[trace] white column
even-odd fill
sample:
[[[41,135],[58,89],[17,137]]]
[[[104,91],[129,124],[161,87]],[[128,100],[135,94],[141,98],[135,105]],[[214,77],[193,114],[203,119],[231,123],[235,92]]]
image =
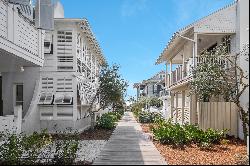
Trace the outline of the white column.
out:
[[[178,115],[179,117],[178,113],[179,115],[178,106],[178,99],[179,95],[177,91],[175,95],[176,97],[175,96],[176,100],[176,105],[175,109],[176,113],[176,123],[178,123]]]
[[[166,66],[165,79],[165,89],[167,89],[169,83],[168,82],[168,63],[166,61]]]
[[[174,120],[173,114],[174,110],[174,94],[175,93],[171,92],[171,97],[170,101],[171,99],[170,106],[171,111],[170,109],[171,113],[170,114],[172,119]]]
[[[172,60],[170,60],[170,81],[169,86],[172,85],[173,81],[172,82],[173,78],[172,71],[173,71],[173,67]]]
[[[182,72],[181,70],[182,74],[182,78],[184,78],[185,74],[184,76],[186,68],[186,66],[185,59],[186,61],[185,49],[185,45],[183,49],[184,50],[183,53],[183,59]]]
[[[184,126],[184,115],[185,101],[185,90],[183,90],[182,93],[182,123]]]
[[[92,62],[93,58],[92,60],[93,56],[91,51],[90,56],[90,60],[91,68],[90,66],[91,74],[90,72],[91,79],[90,79],[92,83],[93,75],[93,60]]]
[[[194,39],[195,43],[194,41],[193,52],[193,59],[194,57],[193,61],[193,65],[196,66],[196,60],[198,59],[196,59],[198,56],[198,34],[196,33],[194,33]]]

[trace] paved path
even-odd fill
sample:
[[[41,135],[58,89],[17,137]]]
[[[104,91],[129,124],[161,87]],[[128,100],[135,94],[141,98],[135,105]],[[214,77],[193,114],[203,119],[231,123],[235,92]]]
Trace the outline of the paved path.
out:
[[[117,127],[110,139],[103,149],[98,157],[95,161],[93,165],[167,165],[167,164],[159,152],[154,145],[150,140],[146,138],[147,136],[143,134],[142,129],[139,123],[137,123],[131,112],[126,112],[122,120],[119,122]]]

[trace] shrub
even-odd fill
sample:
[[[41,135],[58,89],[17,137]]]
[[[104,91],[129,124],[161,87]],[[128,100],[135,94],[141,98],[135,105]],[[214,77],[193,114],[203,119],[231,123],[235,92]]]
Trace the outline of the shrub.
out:
[[[76,157],[76,153],[79,147],[79,140],[75,137],[69,136],[71,135],[66,136],[61,140],[56,141],[56,150],[54,153],[51,149],[52,145],[52,139],[51,135],[47,133],[47,130],[43,130],[40,134],[36,132],[29,136],[22,134],[19,135],[15,134],[6,134],[4,138],[4,143],[0,147],[0,165],[31,165],[42,164],[38,162],[40,162],[44,159],[50,159],[53,157],[52,163],[48,161],[44,164],[73,164]],[[51,150],[46,150],[47,147]]]
[[[0,158],[1,162],[0,163],[7,164],[7,163],[11,165],[18,164],[20,164],[22,155],[23,153],[23,149],[21,145],[22,143],[20,142],[22,142],[21,138],[16,135],[13,134],[13,135],[8,136],[5,141],[3,145],[1,145],[0,149],[1,155],[0,153]]]
[[[160,113],[152,112],[140,112],[138,118],[140,123],[153,123],[157,120],[162,119],[162,117]]]
[[[76,157],[77,157],[76,154],[79,148],[79,141],[76,136],[76,138],[72,138],[72,137],[68,135],[69,136],[63,136],[65,137],[61,140],[57,140],[56,143],[56,148],[54,158],[52,162],[57,165],[59,164],[66,165],[71,165],[73,164]]]
[[[121,110],[114,111],[121,117],[119,118],[117,119],[121,119],[125,112],[124,109],[119,109]]]
[[[182,126],[178,124],[172,124],[171,121],[158,121],[158,123],[152,127],[152,130],[155,136],[156,140],[157,140],[164,144],[170,144],[176,146],[183,146],[187,144],[194,143],[199,145],[200,147],[205,148],[209,147],[213,144],[215,144],[219,143],[223,139],[225,134],[225,130],[221,131],[218,131],[211,129],[204,131],[193,125],[186,125]]]
[[[170,121],[166,122],[162,121],[162,122],[152,129],[155,136],[156,140],[158,140],[163,144],[171,144],[177,146],[183,146],[188,140],[186,136],[183,128],[178,124],[171,124],[171,122]]]
[[[41,148],[42,148],[51,143],[51,137],[47,132],[45,129],[41,134],[36,133],[36,132],[29,136],[23,135],[10,134],[6,134],[5,139],[3,145],[1,145],[0,150],[0,159],[3,164],[6,163],[13,165],[20,164],[32,164],[36,162],[38,157],[40,153]]]
[[[103,114],[98,120],[97,123],[97,127],[105,129],[112,129],[114,128],[116,123],[118,120],[117,116],[112,113],[105,113],[107,114]]]
[[[41,134],[40,134],[36,132],[29,136],[24,135],[22,139],[22,145],[25,154],[25,158],[26,164],[31,164],[35,163],[38,157],[41,152],[40,150],[44,147],[52,143],[52,137],[47,132],[47,130],[43,130]]]

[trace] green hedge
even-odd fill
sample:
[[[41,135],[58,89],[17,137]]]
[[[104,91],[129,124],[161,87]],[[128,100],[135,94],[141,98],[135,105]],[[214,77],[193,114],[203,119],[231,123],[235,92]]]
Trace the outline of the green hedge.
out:
[[[46,161],[43,165],[56,165],[61,164],[66,165],[70,165],[74,164],[74,161],[76,157],[76,153],[79,147],[79,139],[70,137],[59,140],[53,140],[51,135],[47,133],[47,129],[41,132],[43,133],[34,133],[28,136],[23,134],[18,135],[14,134],[5,134],[4,143],[0,147],[0,165],[36,165],[41,164],[40,161],[44,159],[51,159],[46,157],[54,156],[54,158]],[[48,151],[43,151],[44,148],[50,148],[54,142],[56,146],[56,151],[54,152],[50,150]]]
[[[98,128],[109,129],[107,130],[115,128],[116,124],[116,122],[117,122],[121,119],[124,114],[124,110],[117,110],[119,111],[111,112],[107,113],[102,115],[97,121],[97,126]]]
[[[154,123],[155,121],[163,118],[161,114],[160,113],[152,112],[140,112],[138,116],[138,119],[140,123]]]
[[[182,146],[193,143],[198,145],[203,148],[207,148],[213,145],[214,144],[218,144],[224,138],[226,130],[220,131],[215,130],[211,129],[204,131],[193,125],[186,125],[182,126],[178,124],[173,124],[169,121],[160,121],[152,127],[152,130],[156,140],[160,141],[163,144],[168,144],[176,146]]]

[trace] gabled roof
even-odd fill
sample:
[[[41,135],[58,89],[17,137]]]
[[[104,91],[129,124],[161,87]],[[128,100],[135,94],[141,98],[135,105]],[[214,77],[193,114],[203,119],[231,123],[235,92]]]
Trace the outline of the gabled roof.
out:
[[[159,83],[157,82],[161,81],[161,78],[160,80],[158,76],[161,74],[165,74],[165,71],[160,71],[160,72],[156,74],[152,77],[150,79],[144,80],[140,83],[135,83],[133,87],[136,88],[137,88],[142,85],[145,85],[149,83]]]
[[[163,56],[164,57],[166,51],[171,47],[175,40],[179,38],[179,34],[184,34],[196,26],[197,26],[201,23],[205,21],[211,19],[209,20],[213,19],[213,16],[220,13],[220,12],[224,12],[223,11],[232,7],[235,7],[237,3],[237,1],[233,2],[233,3],[226,6],[214,12],[209,15],[204,17],[193,23],[185,27],[174,33],[167,45],[164,49],[164,50],[161,54],[159,58],[157,59],[156,63],[157,64],[155,65],[160,64],[164,62]]]

